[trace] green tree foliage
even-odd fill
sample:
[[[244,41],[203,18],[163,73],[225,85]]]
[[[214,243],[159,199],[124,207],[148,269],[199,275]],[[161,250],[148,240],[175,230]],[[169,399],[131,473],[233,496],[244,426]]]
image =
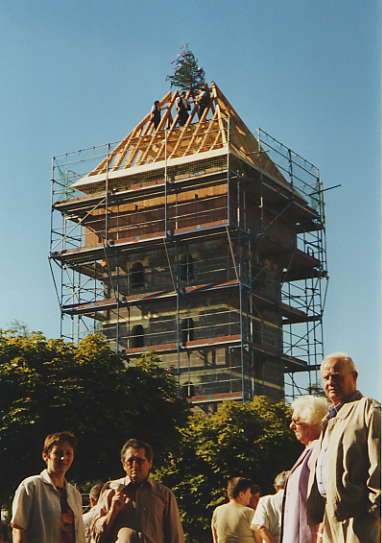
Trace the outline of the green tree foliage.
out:
[[[272,485],[274,477],[277,473],[290,467],[299,454],[300,447],[289,429],[290,413],[284,403],[273,403],[267,397],[259,396],[249,403],[227,402],[222,404],[214,415],[199,413],[192,414],[188,424],[181,429],[181,436],[178,449],[173,451],[168,462],[158,470],[158,477],[175,491],[183,516],[184,527],[191,541],[201,543],[210,542],[210,520],[214,507],[226,501],[225,490],[228,478],[235,476],[243,476],[251,478],[255,483],[260,484],[264,492],[272,492]]]
[[[76,345],[59,339],[46,339],[40,332],[21,336],[8,333],[0,337],[0,462],[3,467],[0,490],[0,498],[4,501],[24,477],[37,473],[42,469],[41,451],[44,435],[55,431],[72,430],[79,439],[79,448],[69,476],[78,482],[100,479],[105,480],[120,474],[119,451],[122,443],[129,437],[137,437],[152,442],[158,461],[177,441],[176,427],[185,422],[188,410],[184,401],[178,399],[175,380],[171,373],[159,367],[157,356],[148,354],[140,359],[135,366],[126,367],[119,357],[110,349],[105,338],[100,335],[89,335]]]
[[[199,67],[198,60],[189,48],[187,43],[181,47],[180,52],[172,63],[174,66],[174,71],[172,75],[168,75],[165,79],[171,82],[171,87],[175,87],[181,90],[186,90],[191,89],[191,95],[193,96],[196,90],[203,88],[205,81],[205,72],[203,68]]]

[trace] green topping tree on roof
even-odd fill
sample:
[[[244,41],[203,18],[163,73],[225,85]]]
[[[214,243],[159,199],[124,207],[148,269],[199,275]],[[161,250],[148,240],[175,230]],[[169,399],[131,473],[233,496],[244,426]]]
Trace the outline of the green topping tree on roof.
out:
[[[191,90],[191,95],[194,95],[195,91],[203,88],[205,83],[205,72],[203,68],[199,67],[198,60],[193,53],[187,44],[183,44],[180,52],[172,63],[174,66],[174,71],[172,75],[167,75],[166,80],[170,81],[171,86],[179,89],[183,91]]]

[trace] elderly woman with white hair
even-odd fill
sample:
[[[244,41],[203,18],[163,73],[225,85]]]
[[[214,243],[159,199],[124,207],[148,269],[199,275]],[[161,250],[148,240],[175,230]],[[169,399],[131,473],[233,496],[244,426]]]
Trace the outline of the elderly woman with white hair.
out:
[[[314,449],[317,445],[322,426],[322,420],[327,413],[328,403],[326,399],[322,397],[308,395],[299,397],[292,402],[292,418],[290,426],[297,438],[305,447],[299,458],[291,468],[284,492],[281,543],[315,543],[318,527],[308,527],[306,508],[307,489],[310,470],[310,460]]]

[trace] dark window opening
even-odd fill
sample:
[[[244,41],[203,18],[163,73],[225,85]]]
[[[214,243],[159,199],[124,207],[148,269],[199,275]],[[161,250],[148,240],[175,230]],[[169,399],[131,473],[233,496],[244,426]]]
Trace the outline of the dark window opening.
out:
[[[132,332],[132,338],[131,340],[132,348],[141,347],[145,346],[144,345],[144,330],[143,326],[139,325],[137,325],[133,327]]]
[[[134,288],[140,288],[144,287],[144,269],[143,265],[139,262],[133,265],[131,269],[131,287]]]
[[[181,321],[181,340],[182,344],[184,344],[189,341],[192,341],[194,338],[194,323],[192,318],[188,318]]]
[[[191,255],[188,254],[184,256],[180,262],[180,279],[183,281],[188,282],[194,279],[194,268],[193,259]]]

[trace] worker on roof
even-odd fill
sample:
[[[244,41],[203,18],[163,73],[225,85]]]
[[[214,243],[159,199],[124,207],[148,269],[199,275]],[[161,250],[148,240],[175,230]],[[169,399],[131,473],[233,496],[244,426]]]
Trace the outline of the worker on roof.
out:
[[[153,105],[151,109],[151,117],[150,119],[152,123],[153,121],[154,127],[156,130],[161,120],[161,110],[166,108],[161,108],[160,105],[160,101],[156,100]]]
[[[211,97],[209,88],[207,83],[205,83],[203,89],[201,89],[196,98],[195,101],[197,104],[199,120],[200,120],[205,109],[210,105],[211,101]]]
[[[181,95],[177,97],[176,102],[176,109],[178,116],[178,122],[179,126],[184,126],[189,116],[190,105],[186,97],[186,92],[182,90]]]

